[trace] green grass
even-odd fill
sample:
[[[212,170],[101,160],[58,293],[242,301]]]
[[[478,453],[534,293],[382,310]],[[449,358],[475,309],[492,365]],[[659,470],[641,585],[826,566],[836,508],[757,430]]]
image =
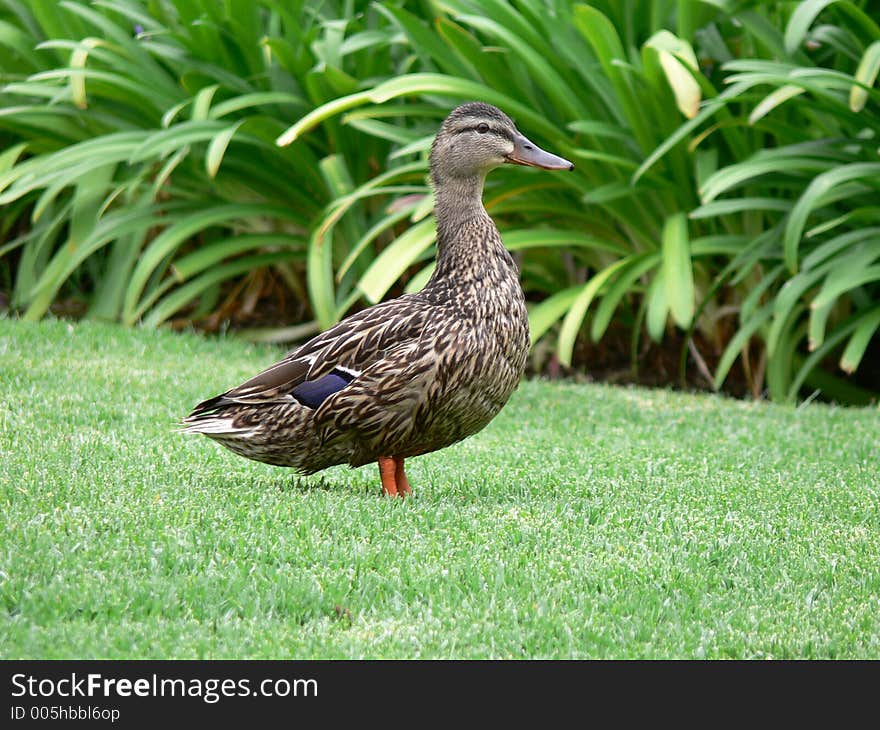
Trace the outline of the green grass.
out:
[[[409,462],[415,497],[404,502],[380,498],[377,470],[337,468],[312,478],[240,459],[204,438],[174,433],[174,421],[199,400],[233,385],[272,361],[279,352],[238,343],[94,324],[0,322],[0,506],[0,654],[3,658],[654,657],[880,657],[880,412],[812,404],[800,409],[670,392],[539,382],[526,382],[486,431],[454,447]]]

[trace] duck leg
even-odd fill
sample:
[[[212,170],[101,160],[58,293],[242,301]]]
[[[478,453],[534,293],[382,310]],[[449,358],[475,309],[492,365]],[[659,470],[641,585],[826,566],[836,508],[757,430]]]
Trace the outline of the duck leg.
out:
[[[404,457],[393,457],[395,468],[395,479],[398,493],[402,498],[411,493],[411,488],[404,470]]]
[[[396,461],[391,457],[379,457],[378,462],[380,477],[384,493],[388,496],[393,497],[398,496],[398,492],[396,478]]]

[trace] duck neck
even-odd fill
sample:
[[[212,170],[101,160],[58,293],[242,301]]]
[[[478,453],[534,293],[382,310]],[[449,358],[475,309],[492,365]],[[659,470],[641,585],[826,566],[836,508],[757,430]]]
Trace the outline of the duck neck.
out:
[[[485,175],[469,177],[445,178],[441,181],[435,180],[435,216],[437,224],[437,263],[439,268],[451,258],[457,257],[458,249],[466,244],[462,240],[461,232],[466,223],[475,219],[485,220],[493,225],[482,203],[482,197]],[[473,249],[473,241],[469,241],[467,245],[471,256],[476,253]]]

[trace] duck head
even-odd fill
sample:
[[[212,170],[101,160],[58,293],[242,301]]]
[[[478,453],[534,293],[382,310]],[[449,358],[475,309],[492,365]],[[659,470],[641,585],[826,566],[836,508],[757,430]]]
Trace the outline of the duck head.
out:
[[[494,106],[479,102],[470,102],[462,105],[453,110],[444,121],[433,143],[430,158],[431,174],[435,184],[445,180],[468,178],[483,178],[492,169],[505,164],[514,164],[537,167],[550,170],[573,170],[574,166],[570,161],[541,149],[522,134],[508,116]]]

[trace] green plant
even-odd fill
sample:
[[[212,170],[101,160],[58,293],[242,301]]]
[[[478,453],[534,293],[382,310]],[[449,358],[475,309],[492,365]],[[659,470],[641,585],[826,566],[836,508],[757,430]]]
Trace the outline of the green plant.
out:
[[[805,382],[843,400],[864,400],[866,395],[825,374],[817,366],[835,350],[842,350],[837,365],[846,373],[855,372],[880,324],[880,209],[875,203],[880,187],[880,94],[872,88],[880,63],[880,27],[854,3],[841,2],[825,16],[836,25],[813,23],[827,3],[802,2],[789,18],[784,34],[774,32],[775,45],[784,47],[786,60],[738,59],[727,62],[728,105],[739,104],[749,111],[747,122],[760,137],[762,149],[711,172],[700,186],[701,206],[691,212],[692,219],[728,222],[731,216],[752,215],[754,242],[719,273],[716,282],[752,280],[754,288],[739,307],[739,331],[728,345],[714,376],[718,388],[750,337],[759,332],[766,347],[767,382],[772,398],[793,401]]]
[[[4,73],[0,129],[13,144],[0,158],[0,204],[7,205],[3,228],[20,232],[0,252],[19,251],[12,298],[27,319],[40,318],[63,287],[85,290],[93,316],[157,325],[196,300],[199,306],[188,315],[197,318],[217,306],[225,282],[246,277],[257,280],[270,270],[305,299],[303,275],[313,223],[327,203],[373,175],[389,144],[332,124],[302,143],[279,149],[274,142],[287,121],[303,114],[310,107],[358,85],[350,73],[393,68],[393,50],[367,5],[263,2],[194,3],[182,0],[155,2],[6,2],[0,26],[0,66]],[[365,218],[354,214],[345,221],[345,234],[356,239]],[[351,21],[340,20],[354,10],[362,11]]]

